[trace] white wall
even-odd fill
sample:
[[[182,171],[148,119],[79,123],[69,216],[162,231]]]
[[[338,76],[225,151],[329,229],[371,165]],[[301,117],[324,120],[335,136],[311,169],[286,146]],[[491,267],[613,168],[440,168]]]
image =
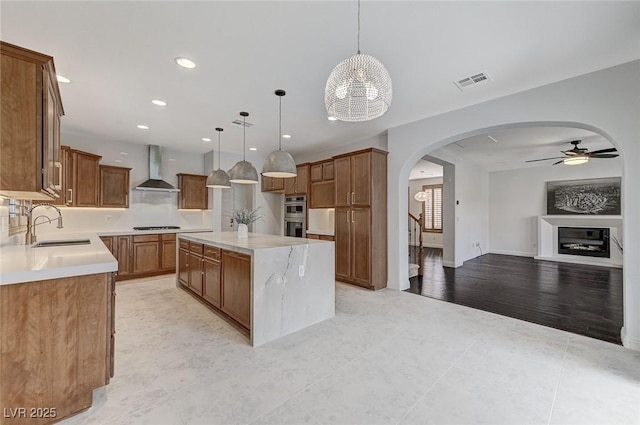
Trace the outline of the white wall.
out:
[[[443,177],[437,177],[435,178],[431,178],[412,180],[409,181],[409,210],[417,219],[422,212],[423,203],[415,200],[414,195],[418,192],[422,191],[422,187],[425,185],[443,184]],[[443,233],[423,232],[423,246],[427,247],[442,248],[443,246]]]
[[[420,158],[455,141],[505,128],[540,126],[574,127],[594,131],[607,139],[622,152],[623,168],[623,206],[625,247],[623,273],[624,326],[621,333],[623,345],[640,350],[640,197],[636,184],[640,179],[640,168],[637,164],[640,153],[640,60],[610,68],[522,92],[393,128],[388,130],[388,218],[389,288],[404,289],[408,287],[408,271],[406,267],[407,233],[400,230],[406,227],[407,201],[406,186],[411,169]],[[475,211],[460,209],[462,222]],[[460,235],[468,243],[472,242],[467,235]]]
[[[491,252],[512,255],[535,256],[537,247],[537,216],[546,215],[546,182],[551,181],[606,177],[618,177],[622,175],[622,162],[620,158],[610,159],[593,160],[586,164],[575,166],[555,166],[527,168],[515,170],[489,172],[489,248]]]
[[[294,155],[295,162],[298,164],[306,162],[314,162],[329,159],[334,156],[368,148],[375,148],[387,151],[387,133],[385,132],[373,137],[347,143],[324,150],[311,152],[307,152]]]

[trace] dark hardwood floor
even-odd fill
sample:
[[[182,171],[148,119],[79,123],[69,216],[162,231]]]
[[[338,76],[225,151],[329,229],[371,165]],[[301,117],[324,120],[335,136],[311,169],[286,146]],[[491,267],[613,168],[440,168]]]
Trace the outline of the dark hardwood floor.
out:
[[[459,268],[442,267],[442,249],[424,248],[424,276],[411,278],[409,292],[539,324],[614,343],[621,344],[620,333],[623,322],[622,291],[622,269],[535,260],[531,258],[492,254],[486,254],[466,262]]]

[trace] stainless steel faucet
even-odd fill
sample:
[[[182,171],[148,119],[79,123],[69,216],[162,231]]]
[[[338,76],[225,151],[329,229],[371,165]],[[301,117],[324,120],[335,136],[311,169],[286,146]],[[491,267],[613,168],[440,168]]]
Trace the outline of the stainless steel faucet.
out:
[[[52,220],[46,215],[42,215],[37,217],[32,221],[32,214],[34,209],[38,207],[42,207],[53,208],[58,212],[58,218],[54,219],[58,221],[57,229],[63,229],[63,222],[61,212],[59,208],[54,205],[47,203],[41,203],[33,206],[29,209],[28,213],[28,217],[27,228],[25,238],[25,244],[29,245],[35,243],[37,240],[35,232],[36,222],[38,218],[45,217],[48,221],[46,222],[51,223]],[[45,223],[44,222],[38,223],[40,224]]]

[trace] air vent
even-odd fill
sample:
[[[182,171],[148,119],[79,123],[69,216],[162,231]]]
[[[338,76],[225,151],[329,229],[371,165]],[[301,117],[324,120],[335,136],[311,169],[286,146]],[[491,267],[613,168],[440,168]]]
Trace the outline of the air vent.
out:
[[[465,78],[463,78],[457,81],[454,81],[454,84],[461,90],[486,82],[490,81],[491,79],[488,73],[484,71]]]
[[[253,126],[255,124],[248,121],[244,122],[241,120],[237,119],[233,121],[232,122],[231,124],[238,127],[244,127],[248,128]]]

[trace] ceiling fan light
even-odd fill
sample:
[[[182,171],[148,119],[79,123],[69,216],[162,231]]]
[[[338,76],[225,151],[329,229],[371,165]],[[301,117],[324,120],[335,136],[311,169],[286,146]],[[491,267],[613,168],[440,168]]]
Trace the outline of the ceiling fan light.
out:
[[[231,183],[246,184],[258,184],[258,175],[257,171],[253,165],[247,161],[243,160],[237,162],[232,168],[229,172],[229,180]]]
[[[589,156],[580,155],[578,156],[574,156],[563,159],[563,164],[568,165],[579,165],[587,163],[589,160]]]

